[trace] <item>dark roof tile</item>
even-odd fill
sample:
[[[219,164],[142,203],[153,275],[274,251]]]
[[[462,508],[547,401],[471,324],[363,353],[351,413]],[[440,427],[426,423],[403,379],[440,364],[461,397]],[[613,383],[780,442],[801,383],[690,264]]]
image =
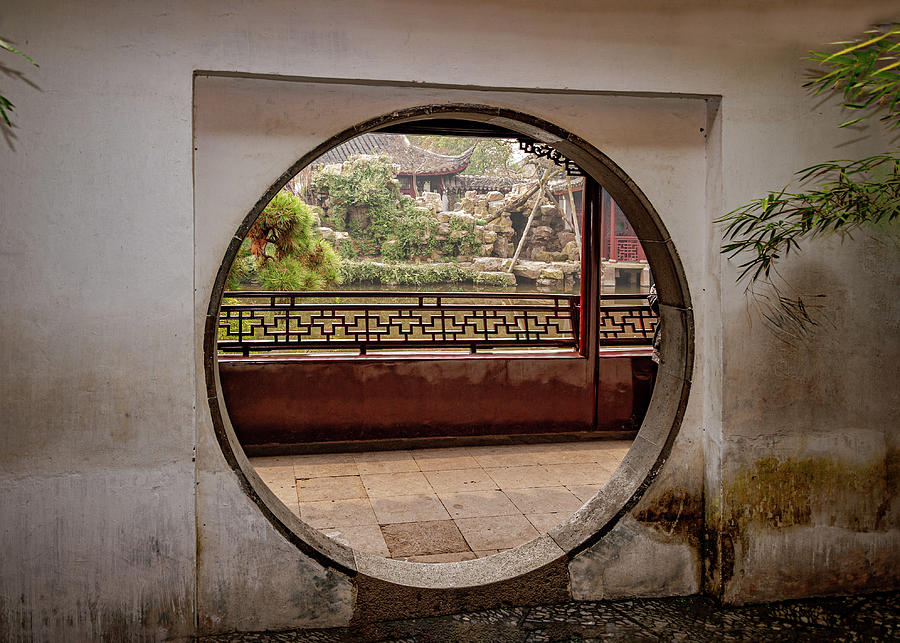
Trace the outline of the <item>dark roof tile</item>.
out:
[[[342,163],[354,155],[364,155],[384,154],[390,157],[400,168],[400,174],[434,175],[455,174],[461,172],[468,166],[470,158],[474,150],[474,146],[459,155],[451,156],[438,154],[412,145],[406,136],[400,134],[366,133],[342,143],[319,157],[311,165],[315,167],[329,164]]]

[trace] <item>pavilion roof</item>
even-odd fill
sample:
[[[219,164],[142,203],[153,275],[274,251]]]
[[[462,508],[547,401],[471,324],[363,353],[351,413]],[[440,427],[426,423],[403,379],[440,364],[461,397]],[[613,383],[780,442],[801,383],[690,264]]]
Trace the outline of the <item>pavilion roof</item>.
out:
[[[408,175],[436,175],[457,174],[466,168],[474,151],[474,146],[460,154],[454,156],[437,154],[411,144],[407,136],[401,134],[365,133],[333,148],[318,158],[312,165],[320,166],[327,164],[342,163],[355,155],[367,155],[384,154],[390,157],[393,163],[399,166],[399,174]]]

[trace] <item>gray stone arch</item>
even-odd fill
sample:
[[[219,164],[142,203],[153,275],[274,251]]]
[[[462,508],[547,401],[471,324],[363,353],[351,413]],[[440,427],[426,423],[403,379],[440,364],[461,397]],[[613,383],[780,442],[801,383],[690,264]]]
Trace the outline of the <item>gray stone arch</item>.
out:
[[[476,607],[507,603],[550,602],[568,598],[568,561],[603,537],[636,504],[664,464],[679,430],[690,389],[694,349],[693,317],[684,269],[662,219],[642,191],[612,160],[588,142],[543,119],[514,110],[478,104],[441,104],[402,109],[358,124],[328,139],[292,164],[256,202],[234,234],[217,273],[207,309],[204,334],[204,366],[208,400],[216,436],[227,461],[246,492],[279,533],[325,567],[352,576],[357,587],[358,618],[398,617],[397,606],[416,600],[414,613],[405,608],[402,615],[427,614],[446,610],[447,606]],[[641,242],[658,285],[661,322],[665,330],[661,364],[649,408],[632,447],[608,483],[567,521],[531,542],[490,557],[456,563],[406,563],[352,550],[331,540],[297,518],[261,489],[262,483],[249,464],[231,426],[219,387],[216,348],[216,324],[227,274],[246,233],[273,196],[300,170],[330,149],[358,135],[390,126],[429,119],[476,121],[508,129],[554,147],[604,187],[621,207]]]

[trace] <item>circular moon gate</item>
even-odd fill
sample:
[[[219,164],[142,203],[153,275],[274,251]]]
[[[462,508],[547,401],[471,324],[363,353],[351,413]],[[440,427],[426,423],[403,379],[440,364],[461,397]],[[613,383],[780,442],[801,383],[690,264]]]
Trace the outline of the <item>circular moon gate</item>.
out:
[[[556,596],[568,581],[564,568],[570,559],[602,538],[637,501],[664,464],[679,428],[689,393],[693,361],[693,321],[689,292],[682,265],[661,218],[635,183],[610,159],[587,142],[540,118],[503,108],[470,104],[443,104],[406,109],[375,118],[344,131],[310,151],[284,172],[250,210],[232,239],[218,271],[210,297],[204,333],[204,365],[208,397],[215,433],[226,459],[236,473],[243,489],[282,535],[323,566],[356,577],[358,587],[377,587],[380,582],[407,588],[474,591],[490,584],[494,595],[481,602],[486,605],[498,600],[511,601],[528,593],[536,582],[545,596]],[[335,542],[293,515],[258,478],[237,440],[226,411],[219,382],[216,345],[218,313],[228,273],[247,232],[270,200],[295,174],[333,147],[366,132],[428,120],[471,122],[512,131],[549,146],[579,166],[611,195],[629,220],[644,249],[658,287],[660,303],[660,322],[665,330],[660,365],[648,412],[629,452],[605,486],[565,522],[529,543],[489,557],[457,563],[406,563],[356,551]]]

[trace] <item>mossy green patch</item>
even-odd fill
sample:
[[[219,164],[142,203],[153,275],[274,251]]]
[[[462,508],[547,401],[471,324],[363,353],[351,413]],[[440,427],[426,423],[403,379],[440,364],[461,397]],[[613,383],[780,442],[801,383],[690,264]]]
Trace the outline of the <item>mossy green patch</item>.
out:
[[[416,286],[445,283],[461,283],[473,281],[477,274],[474,270],[450,263],[432,264],[390,264],[384,263],[344,261],[341,266],[341,274],[344,283],[358,284],[411,285]]]
[[[852,465],[822,457],[799,459],[768,457],[756,461],[752,468],[740,472],[726,487],[724,495],[726,509],[723,527],[744,532],[751,523],[776,528],[811,524],[842,527],[856,531],[870,531],[885,527],[879,524],[879,509],[883,504],[889,489],[886,463],[883,458],[866,465]]]

